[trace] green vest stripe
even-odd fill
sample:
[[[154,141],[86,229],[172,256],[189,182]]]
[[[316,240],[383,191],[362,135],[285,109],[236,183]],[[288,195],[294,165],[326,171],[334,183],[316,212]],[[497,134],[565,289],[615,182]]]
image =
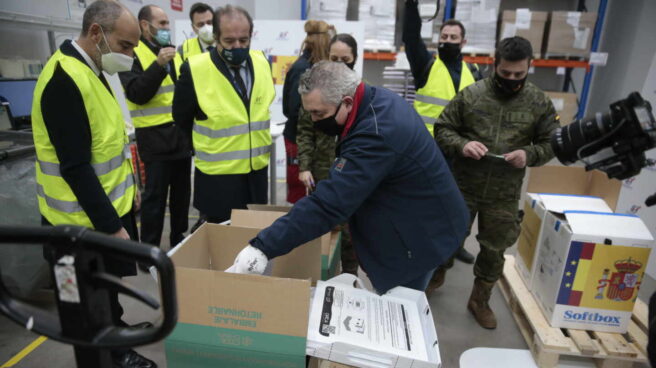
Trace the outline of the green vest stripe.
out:
[[[268,130],[270,127],[270,120],[265,121],[254,122],[249,125],[247,124],[216,130],[200,125],[194,124],[193,131],[199,134],[212,138],[223,138],[238,135],[249,133],[249,131]]]
[[[265,146],[254,148],[250,150],[244,150],[228,152],[216,153],[213,154],[200,151],[196,151],[196,156],[200,159],[204,161],[214,162],[235,160],[244,159],[248,159],[257,156],[270,153],[272,149],[270,145],[269,146]]]

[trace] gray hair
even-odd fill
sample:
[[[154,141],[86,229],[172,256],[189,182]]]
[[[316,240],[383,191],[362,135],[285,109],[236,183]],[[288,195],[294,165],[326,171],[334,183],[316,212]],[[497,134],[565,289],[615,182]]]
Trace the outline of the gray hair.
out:
[[[91,25],[95,23],[100,25],[104,33],[110,33],[114,30],[115,22],[127,9],[117,1],[113,0],[97,0],[90,4],[86,9],[83,15],[82,30],[81,35],[83,36],[87,35]]]
[[[341,62],[320,61],[311,68],[303,73],[300,79],[298,91],[300,95],[305,95],[316,89],[320,90],[323,102],[337,106],[344,96],[354,96],[357,88],[360,83],[360,79],[356,73]]]

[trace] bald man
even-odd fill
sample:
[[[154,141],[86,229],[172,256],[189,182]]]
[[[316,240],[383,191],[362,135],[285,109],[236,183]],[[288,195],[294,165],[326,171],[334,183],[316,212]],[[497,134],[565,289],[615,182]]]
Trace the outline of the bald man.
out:
[[[90,5],[84,12],[82,30],[78,40],[66,40],[48,61],[39,78],[35,89],[32,113],[33,133],[37,158],[36,170],[38,203],[44,226],[70,224],[87,227],[121,239],[138,240],[133,208],[137,194],[130,157],[126,150],[128,141],[121,109],[102,71],[112,74],[131,69],[134,50],[139,40],[140,32],[137,20],[125,7],[112,0],[98,0]],[[128,349],[112,350],[113,367],[156,368],[155,363]],[[105,257],[105,271],[120,277],[136,274],[135,263]],[[109,291],[112,324],[126,326],[121,320],[123,312],[116,292]]]

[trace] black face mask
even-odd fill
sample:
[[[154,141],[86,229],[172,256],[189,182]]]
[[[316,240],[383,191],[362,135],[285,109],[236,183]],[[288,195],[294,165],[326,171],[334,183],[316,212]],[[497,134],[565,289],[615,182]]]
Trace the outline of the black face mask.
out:
[[[438,54],[441,60],[445,62],[449,62],[457,60],[461,53],[460,46],[461,44],[457,43],[442,42],[438,44]]]
[[[504,98],[509,98],[515,95],[520,92],[523,88],[526,82],[527,76],[520,80],[513,80],[504,78],[495,73],[493,80],[493,84],[495,92],[499,97]]]
[[[336,136],[342,133],[344,126],[338,124],[336,120],[336,116],[338,113],[341,106],[341,102],[337,107],[336,111],[333,115],[320,120],[314,122],[315,129],[320,131],[329,136]]]
[[[242,48],[238,48],[226,49],[224,46],[220,52],[223,59],[229,63],[233,65],[239,65],[243,63],[247,58],[249,54],[249,47]]]

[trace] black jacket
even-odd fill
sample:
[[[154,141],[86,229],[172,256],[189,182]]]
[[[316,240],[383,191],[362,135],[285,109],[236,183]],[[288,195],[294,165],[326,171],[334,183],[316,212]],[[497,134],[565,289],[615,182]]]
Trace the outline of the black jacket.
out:
[[[292,65],[286,75],[283,90],[283,113],[287,118],[283,132],[283,136],[287,139],[295,143],[296,143],[297,127],[298,117],[301,104],[301,98],[298,90],[300,77],[306,70],[312,66],[309,59],[310,57],[310,52],[306,50]]]
[[[95,229],[101,232],[112,234],[121,229],[122,222],[99,181],[90,163],[91,159],[91,131],[85,105],[78,87],[72,79],[61,67],[57,66],[51,78],[43,90],[40,103],[45,126],[60,163],[61,175],[74,193],[80,205],[90,219]],[[60,51],[65,55],[76,58],[86,65],[86,61],[72,44],[70,40],[66,40],[60,47]],[[102,72],[98,77],[109,91],[113,93]]]
[[[191,156],[191,147],[188,137],[183,134],[172,120],[170,123],[144,128],[136,128],[135,132],[140,158],[145,162],[180,159]],[[154,62],[144,70],[138,58],[135,56],[132,71],[118,73],[127,99],[136,104],[143,105],[150,101],[156,94],[167,74],[167,70],[175,84],[178,78],[173,61],[169,62],[167,69]],[[154,45],[142,37],[141,40],[157,55],[161,47]]]
[[[421,36],[421,18],[418,9],[417,3],[413,1],[406,1],[403,28],[403,34],[402,38],[405,45],[405,50],[412,72],[416,89],[424,87],[428,79],[433,64],[435,59],[434,54],[429,52]],[[462,54],[458,59],[452,62],[445,62],[456,91],[457,91],[460,84],[461,71],[462,67]],[[471,64],[467,64],[476,81],[483,79],[483,76],[478,68]]]

